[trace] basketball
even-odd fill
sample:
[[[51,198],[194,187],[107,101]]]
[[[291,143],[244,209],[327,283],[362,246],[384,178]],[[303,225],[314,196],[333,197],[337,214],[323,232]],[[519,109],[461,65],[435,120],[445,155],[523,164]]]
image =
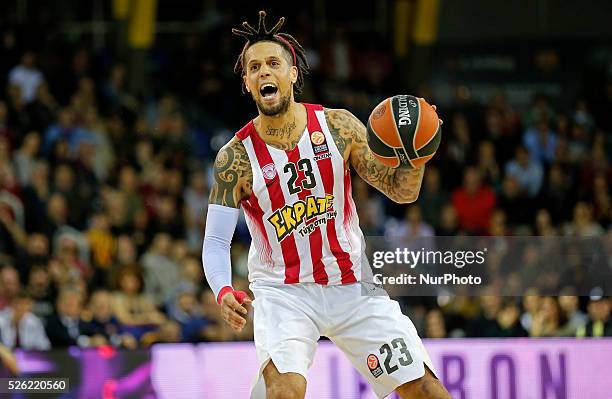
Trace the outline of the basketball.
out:
[[[413,168],[422,166],[432,158],[439,146],[441,138],[441,125],[437,114],[433,107],[422,98],[418,98],[410,95],[397,95],[384,100],[375,107],[368,120],[367,129],[367,135],[368,145],[376,158],[386,165],[395,168],[400,167]]]

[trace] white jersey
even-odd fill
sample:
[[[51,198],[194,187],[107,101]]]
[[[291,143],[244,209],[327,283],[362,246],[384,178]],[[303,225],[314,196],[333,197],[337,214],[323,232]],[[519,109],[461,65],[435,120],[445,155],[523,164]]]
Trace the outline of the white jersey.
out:
[[[252,239],[248,260],[249,280],[289,284],[305,282],[313,282],[325,285],[350,284],[361,280],[361,264],[363,259],[363,238],[351,192],[351,180],[350,171],[335,143],[326,122],[323,107],[319,105],[305,104],[307,112],[307,127],[295,148],[287,151],[267,145],[257,132],[252,121],[236,133],[246,149],[253,173],[252,195],[241,203]]]

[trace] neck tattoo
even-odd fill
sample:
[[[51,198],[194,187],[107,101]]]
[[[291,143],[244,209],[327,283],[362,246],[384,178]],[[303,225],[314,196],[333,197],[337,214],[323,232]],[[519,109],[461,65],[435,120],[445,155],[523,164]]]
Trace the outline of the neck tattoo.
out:
[[[295,129],[296,125],[295,118],[293,121],[289,122],[278,128],[267,127],[266,134],[267,135],[272,137],[281,138],[289,137],[293,130]]]

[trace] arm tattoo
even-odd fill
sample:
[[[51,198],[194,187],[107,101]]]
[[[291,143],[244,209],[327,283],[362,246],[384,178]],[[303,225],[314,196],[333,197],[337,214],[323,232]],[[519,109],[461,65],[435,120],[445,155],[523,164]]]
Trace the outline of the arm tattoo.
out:
[[[252,186],[252,171],[246,150],[241,141],[235,139],[222,148],[217,155],[214,165],[214,181],[211,189],[209,201],[211,204],[215,204],[238,208],[240,201],[250,194]]]
[[[424,171],[424,167],[414,169],[398,168],[397,169],[386,166],[376,159],[367,145],[366,128],[356,117],[346,110],[337,110],[325,109],[327,123],[337,148],[343,155],[345,160],[349,160],[356,171],[365,181],[382,192],[393,201],[401,203],[414,202],[418,196]]]

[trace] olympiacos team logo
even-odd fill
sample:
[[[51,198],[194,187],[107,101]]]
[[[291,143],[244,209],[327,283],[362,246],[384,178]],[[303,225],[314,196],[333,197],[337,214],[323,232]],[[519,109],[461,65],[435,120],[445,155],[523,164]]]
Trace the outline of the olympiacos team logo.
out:
[[[275,165],[272,163],[270,163],[262,167],[262,173],[265,179],[271,180],[275,177],[277,172],[276,171]]]

